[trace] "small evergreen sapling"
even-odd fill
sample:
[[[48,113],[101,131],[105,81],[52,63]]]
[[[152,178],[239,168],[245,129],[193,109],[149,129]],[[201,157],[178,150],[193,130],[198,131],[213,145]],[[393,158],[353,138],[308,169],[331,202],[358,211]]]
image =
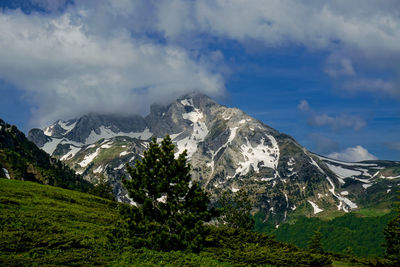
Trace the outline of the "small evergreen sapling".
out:
[[[309,243],[308,248],[312,253],[323,254],[324,252],[321,241],[322,237],[322,236],[319,230],[317,231],[315,231],[314,234],[311,239]]]
[[[149,144],[148,150],[144,152],[144,156],[141,160],[137,160],[134,167],[127,165],[127,171],[132,179],[122,181],[136,205],[122,208],[121,212],[125,220],[134,243],[138,246],[145,246],[152,249],[163,250],[199,249],[202,245],[205,234],[204,222],[211,221],[211,213],[208,209],[209,197],[196,182],[191,182],[190,167],[186,159],[186,150],[175,159],[174,146],[169,136],[166,136],[159,146],[154,138]]]
[[[247,230],[253,230],[255,222],[251,215],[252,204],[250,200],[247,192],[242,189],[241,188],[238,192],[234,193],[227,191],[224,192],[219,200],[220,208],[220,216],[217,221],[222,225],[232,228],[239,228]]]

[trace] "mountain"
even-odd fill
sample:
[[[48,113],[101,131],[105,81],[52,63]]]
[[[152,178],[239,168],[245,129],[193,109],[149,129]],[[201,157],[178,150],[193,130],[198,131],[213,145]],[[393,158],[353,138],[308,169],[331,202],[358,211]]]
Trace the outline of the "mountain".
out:
[[[5,178],[38,182],[44,184],[52,185],[86,192],[94,186],[85,180],[62,162],[50,156],[25,137],[25,135],[14,126],[6,123],[0,119],[0,176]],[[46,141],[50,139],[49,137]]]
[[[186,95],[169,105],[153,105],[148,116],[144,117],[136,116],[125,117],[114,115],[88,114],[80,118],[67,121],[58,121],[43,130],[33,128],[27,137],[44,150],[72,168],[90,182],[95,183],[103,177],[110,181],[118,201],[130,202],[121,183],[121,177],[126,175],[124,168],[126,163],[132,163],[141,157],[150,139],[154,137],[160,140],[168,133],[177,147],[177,153],[187,150],[192,169],[192,178],[197,180],[216,198],[225,190],[237,191],[241,188],[248,189],[254,202],[254,211],[263,214],[264,221],[271,218],[278,223],[287,219],[289,215],[298,213],[311,215],[338,211],[347,212],[387,201],[393,201],[400,183],[400,163],[388,161],[372,161],[352,163],[343,162],[320,156],[309,151],[296,142],[293,138],[274,129],[249,116],[239,109],[226,107],[218,104],[207,96],[198,93]]]

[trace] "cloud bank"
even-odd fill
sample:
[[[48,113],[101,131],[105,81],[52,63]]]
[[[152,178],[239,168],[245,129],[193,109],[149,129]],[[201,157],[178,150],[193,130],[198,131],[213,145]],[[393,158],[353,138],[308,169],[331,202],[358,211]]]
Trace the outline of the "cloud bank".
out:
[[[89,112],[116,113],[128,114],[137,113],[145,113],[153,102],[167,102],[185,93],[195,90],[211,95],[216,95],[224,91],[224,84],[221,75],[210,72],[204,63],[193,60],[187,51],[177,47],[152,43],[132,38],[128,32],[120,30],[107,37],[90,33],[86,28],[85,14],[77,16],[69,13],[54,17],[29,16],[17,11],[0,14],[0,78],[27,92],[27,97],[37,108],[33,110],[34,124],[44,125],[59,118],[69,118]]]
[[[312,126],[319,127],[327,126],[334,130],[339,130],[345,128],[350,128],[357,131],[366,126],[365,120],[357,116],[343,114],[335,116],[331,116],[323,113],[319,114],[312,109],[306,100],[302,100],[298,105],[298,109],[303,112],[308,116],[308,124]]]
[[[397,65],[400,60],[400,21],[398,14],[400,4],[398,0],[379,2],[372,0],[336,1],[325,1],[313,0],[305,2],[289,0],[200,0],[196,1],[176,0],[142,0],[130,1],[96,0],[31,0],[32,3],[46,10],[46,14],[32,12],[29,16],[20,11],[6,10],[0,11],[0,78],[26,92],[27,98],[35,107],[33,111],[33,126],[44,125],[56,119],[76,116],[86,112],[145,113],[152,102],[162,101],[166,102],[184,93],[197,90],[213,96],[224,92],[224,73],[218,66],[223,58],[219,52],[209,48],[208,42],[227,39],[237,41],[247,48],[255,41],[261,43],[267,48],[278,48],[288,46],[300,46],[312,51],[321,51],[328,55],[323,69],[333,79],[338,79],[346,90],[357,92],[362,91],[400,97],[400,70]],[[311,117],[310,124],[335,128],[351,127],[356,130],[364,126],[365,122],[354,117],[335,117],[324,115]],[[367,77],[372,70],[391,74],[384,77],[374,78]]]
[[[340,152],[334,152],[327,155],[327,157],[343,161],[350,162],[357,162],[367,160],[377,160],[378,158],[371,154],[364,147],[357,145],[359,146],[348,148]]]

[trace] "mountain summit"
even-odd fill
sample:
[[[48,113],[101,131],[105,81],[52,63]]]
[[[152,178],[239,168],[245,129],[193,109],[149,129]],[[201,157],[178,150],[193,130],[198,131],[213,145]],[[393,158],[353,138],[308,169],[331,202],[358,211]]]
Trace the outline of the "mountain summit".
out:
[[[116,115],[89,114],[77,119],[66,121],[58,121],[43,130],[33,128],[29,133],[29,139],[50,154],[58,158],[94,184],[103,176],[112,182],[115,194],[120,201],[130,201],[121,183],[121,177],[126,174],[124,168],[126,163],[132,163],[141,157],[150,139],[154,137],[160,140],[168,133],[177,147],[176,153],[180,153],[186,149],[192,168],[192,178],[197,180],[216,198],[225,190],[237,191],[242,188],[248,190],[255,203],[253,211],[265,214],[265,219],[272,217],[278,222],[287,219],[288,214],[299,211],[312,215],[327,210],[336,210],[347,212],[370,204],[371,201],[381,201],[394,196],[394,192],[400,181],[400,163],[396,162],[378,161],[351,163],[342,162],[313,154],[296,142],[293,138],[274,129],[249,116],[239,109],[226,107],[218,104],[207,96],[197,93],[184,96],[167,106],[153,104],[149,115],[145,117],[137,116],[124,117]]]

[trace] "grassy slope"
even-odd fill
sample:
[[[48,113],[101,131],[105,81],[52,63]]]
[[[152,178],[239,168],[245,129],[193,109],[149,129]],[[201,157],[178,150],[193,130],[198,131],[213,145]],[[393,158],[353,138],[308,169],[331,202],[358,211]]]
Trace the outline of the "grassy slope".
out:
[[[103,264],[110,261],[113,256],[108,248],[109,244],[106,236],[107,230],[118,217],[118,211],[115,202],[110,201],[91,195],[50,186],[44,186],[37,183],[0,179],[0,227],[1,231],[0,246],[0,265],[26,265],[34,263],[38,265],[53,264],[79,265],[84,263]]]
[[[182,252],[158,252],[145,249],[141,250],[135,250],[131,248],[120,249],[112,245],[108,237],[119,217],[118,208],[116,202],[111,201],[87,194],[51,186],[41,185],[37,183],[14,180],[0,179],[0,266],[53,265],[79,266],[83,265],[144,266],[232,266],[230,262],[225,263],[216,259],[214,255],[206,252],[198,254]]]
[[[253,264],[260,264],[277,263],[285,265],[290,260],[308,265],[319,261],[324,262],[323,256],[315,254],[310,254],[293,246],[279,242],[255,233],[251,234],[234,230],[225,230],[214,228],[207,239],[210,245],[198,254],[183,252],[158,252],[145,249],[136,250],[128,247],[124,248],[115,247],[108,237],[119,217],[117,203],[87,194],[55,187],[14,180],[0,179],[0,266],[49,265],[64,265],[71,266],[75,265],[152,266],[246,266]],[[338,262],[334,262],[334,266],[359,266],[354,264],[349,264],[349,259],[345,259]]]

